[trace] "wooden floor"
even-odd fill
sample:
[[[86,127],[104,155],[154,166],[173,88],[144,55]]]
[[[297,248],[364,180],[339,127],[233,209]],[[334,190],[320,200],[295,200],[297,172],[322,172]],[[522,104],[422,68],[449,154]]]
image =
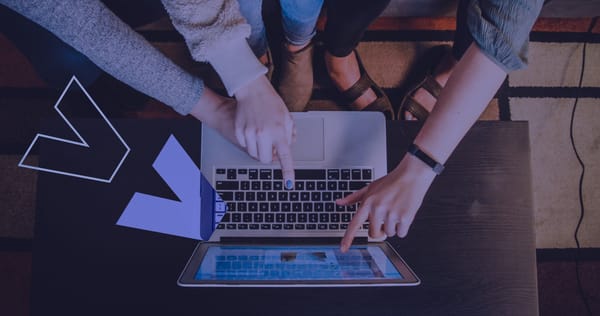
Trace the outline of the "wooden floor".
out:
[[[53,94],[47,95],[44,89],[48,87],[24,56],[2,35],[0,29],[0,106],[0,117],[13,117],[23,117],[25,121],[16,126],[18,131],[14,135],[0,136],[0,155],[18,154],[20,138],[29,139],[34,128],[32,116],[42,116],[45,112],[40,104],[46,104]],[[575,272],[575,262],[572,250],[538,251],[538,281],[541,315],[585,315],[585,309],[577,287]],[[0,315],[29,315],[29,304],[32,262],[31,257],[32,244],[31,237],[9,235],[4,237],[0,231]],[[390,30],[415,31],[425,30],[448,31],[454,30],[454,18],[445,17],[441,18],[380,18],[371,26],[371,30]],[[580,274],[583,288],[594,313],[600,314],[600,259],[597,248],[585,253],[580,266]],[[587,31],[592,19],[561,19],[545,18],[538,21],[533,30],[538,32],[581,33]],[[177,114],[155,101],[150,100],[143,104],[143,108],[132,109],[117,114],[123,116],[145,118],[179,117]],[[172,29],[165,20],[139,29],[143,32],[149,32]],[[19,96],[33,92],[37,94],[16,106],[7,107],[8,99],[17,100]],[[167,47],[162,43],[156,43],[176,56],[184,53],[176,49]],[[600,25],[595,26],[593,32],[600,35]],[[185,64],[185,59],[176,61]],[[321,28],[324,20],[318,22]],[[0,214],[3,206],[0,202]]]

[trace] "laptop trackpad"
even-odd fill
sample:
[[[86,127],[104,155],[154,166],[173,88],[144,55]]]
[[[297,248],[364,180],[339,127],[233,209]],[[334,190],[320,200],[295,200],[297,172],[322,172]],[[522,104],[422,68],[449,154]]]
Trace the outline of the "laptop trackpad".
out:
[[[324,119],[319,117],[295,119],[296,131],[296,140],[292,147],[292,154],[295,161],[322,161],[325,159],[324,154]]]

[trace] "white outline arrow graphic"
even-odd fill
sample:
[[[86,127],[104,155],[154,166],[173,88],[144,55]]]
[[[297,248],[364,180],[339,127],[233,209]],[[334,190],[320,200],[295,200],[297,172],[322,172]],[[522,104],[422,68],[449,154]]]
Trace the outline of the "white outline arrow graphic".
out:
[[[55,109],[77,137],[80,142],[38,133],[25,153],[18,165],[20,167],[26,168],[73,177],[96,181],[107,183],[111,182],[117,173],[130,151],[130,148],[113,126],[107,118],[75,76],[73,76],[59,98],[54,107]],[[42,138],[89,148],[90,147],[87,142],[83,139],[79,133],[61,111],[59,107],[63,98],[73,82],[75,82],[84,93],[88,99],[117,137],[127,150],[113,172],[111,176],[107,179],[88,176],[74,173],[51,169],[25,164],[24,162],[27,158],[32,148],[37,142],[39,138]]]

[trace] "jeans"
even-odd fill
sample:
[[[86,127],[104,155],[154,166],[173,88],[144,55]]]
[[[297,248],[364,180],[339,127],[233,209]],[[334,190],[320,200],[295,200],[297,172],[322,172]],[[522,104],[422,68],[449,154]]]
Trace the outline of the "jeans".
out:
[[[307,43],[313,38],[316,33],[316,23],[320,13],[324,0],[279,0],[282,11],[282,23],[285,39],[289,44],[301,46]],[[251,34],[247,41],[257,57],[263,56],[267,52],[268,44],[265,28],[262,17],[262,0],[253,1],[247,0],[238,0],[241,13],[251,27]]]

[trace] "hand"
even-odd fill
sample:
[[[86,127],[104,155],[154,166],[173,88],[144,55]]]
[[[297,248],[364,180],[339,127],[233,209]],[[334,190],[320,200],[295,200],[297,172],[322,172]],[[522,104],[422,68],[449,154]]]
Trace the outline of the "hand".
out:
[[[227,139],[236,145],[241,147],[236,138],[234,126],[236,109],[237,107],[235,99],[224,97],[205,87],[204,91],[201,98],[191,111],[192,112],[189,113],[208,126],[216,130]]]
[[[435,177],[433,170],[421,161],[411,155],[406,155],[399,164],[392,172],[354,193],[336,201],[337,205],[349,205],[360,202],[360,207],[354,215],[341,242],[341,251],[346,252],[350,247],[356,233],[365,221],[369,219],[369,237],[376,239],[395,236],[405,237],[429,187]]]
[[[261,76],[238,90],[235,94],[238,104],[235,120],[235,136],[240,145],[245,148],[249,155],[259,160],[263,163],[271,163],[275,153],[280,163],[286,188],[292,188],[294,181],[294,168],[291,148],[294,132],[294,123],[284,103],[265,76]]]

